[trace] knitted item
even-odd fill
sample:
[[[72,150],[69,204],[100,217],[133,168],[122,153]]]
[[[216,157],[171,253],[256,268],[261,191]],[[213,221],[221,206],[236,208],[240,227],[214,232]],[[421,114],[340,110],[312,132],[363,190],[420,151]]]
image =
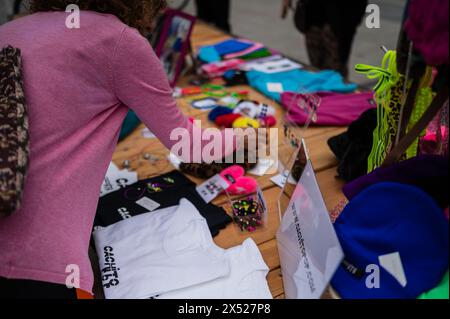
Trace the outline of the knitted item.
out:
[[[262,127],[275,127],[277,123],[277,121],[275,117],[270,115],[260,119]]]
[[[219,106],[211,111],[208,116],[208,118],[211,122],[215,122],[216,118],[222,115],[230,114],[234,112],[233,111],[232,109],[227,107]]]
[[[225,114],[227,115],[222,115],[216,118],[215,123],[220,127],[231,128],[233,127],[233,123],[238,119],[242,117],[242,115],[240,114]]]
[[[230,167],[236,165],[241,166],[246,172],[256,167],[258,161],[257,154],[253,154],[256,160],[250,164],[249,160],[250,156],[248,149],[244,149],[244,158],[243,163],[236,163],[236,151],[233,155],[233,163],[227,163],[223,160],[217,162],[209,163],[181,163],[179,168],[182,173],[196,177],[202,179],[208,179]]]
[[[235,165],[228,168],[221,172],[220,175],[227,181],[230,186],[226,191],[229,195],[235,196],[236,195],[247,195],[256,192],[258,185],[257,181],[250,177],[245,177],[245,170],[240,166]]]
[[[246,117],[241,117],[239,118],[233,122],[233,128],[253,128],[257,129],[261,126],[260,125],[259,121]]]

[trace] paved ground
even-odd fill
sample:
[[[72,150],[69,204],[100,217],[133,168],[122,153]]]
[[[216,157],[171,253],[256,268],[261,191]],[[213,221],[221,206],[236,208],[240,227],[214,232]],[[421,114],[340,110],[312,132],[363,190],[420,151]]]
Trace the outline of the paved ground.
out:
[[[280,7],[281,0],[232,0],[232,19],[233,33],[254,40],[260,41],[273,48],[277,49],[287,55],[302,61],[308,61],[306,50],[303,37],[294,27],[292,18],[284,20],[280,19]],[[359,29],[354,44],[350,65],[361,63],[380,65],[383,54],[379,47],[383,45],[390,49],[395,49],[401,21],[406,0],[372,0],[368,2],[380,5],[381,17],[381,29],[368,29],[363,22]],[[370,83],[365,76],[351,72],[351,80],[362,85]],[[192,2],[186,10],[191,13],[195,12],[194,6]]]

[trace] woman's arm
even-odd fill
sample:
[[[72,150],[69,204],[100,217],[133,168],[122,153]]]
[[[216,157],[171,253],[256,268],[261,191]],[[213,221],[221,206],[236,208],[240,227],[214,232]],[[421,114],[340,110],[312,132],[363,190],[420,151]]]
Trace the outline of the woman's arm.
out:
[[[199,160],[193,157],[193,149],[203,148],[210,141],[198,141],[198,132],[194,133],[194,126],[180,111],[172,94],[173,93],[160,61],[155,54],[148,41],[133,28],[126,28],[123,32],[112,58],[112,81],[117,98],[124,104],[134,111],[143,122],[160,140],[170,150],[178,141],[170,138],[175,129],[185,131],[190,144],[190,157],[183,156],[182,160],[188,162]],[[223,153],[215,155],[214,159],[218,160],[233,152],[236,144],[235,138],[231,134],[226,139],[223,131],[219,142]],[[231,138],[231,145],[225,145]]]

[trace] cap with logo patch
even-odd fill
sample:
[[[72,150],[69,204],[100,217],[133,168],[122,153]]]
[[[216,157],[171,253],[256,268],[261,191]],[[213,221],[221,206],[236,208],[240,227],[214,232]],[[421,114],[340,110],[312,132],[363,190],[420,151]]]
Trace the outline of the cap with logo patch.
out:
[[[396,183],[379,183],[364,190],[349,203],[335,223],[336,232],[345,254],[345,261],[338,269],[332,280],[332,286],[342,298],[358,299],[381,298],[416,298],[421,294],[437,286],[448,269],[449,247],[449,225],[442,211],[430,196],[417,187]]]

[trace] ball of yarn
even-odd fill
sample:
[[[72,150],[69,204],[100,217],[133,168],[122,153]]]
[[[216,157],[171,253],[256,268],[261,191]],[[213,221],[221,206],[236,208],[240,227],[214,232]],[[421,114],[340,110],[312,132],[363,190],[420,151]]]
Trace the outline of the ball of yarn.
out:
[[[234,112],[233,111],[232,109],[227,107],[219,106],[211,111],[208,116],[208,118],[211,122],[215,122],[216,118],[222,115],[230,114]]]
[[[233,124],[237,119],[243,117],[239,114],[225,114],[227,115],[222,115],[218,117],[217,117],[215,122],[219,127],[232,128]]]
[[[269,115],[261,119],[261,122],[262,126],[267,127],[272,127],[276,126],[277,122],[276,118],[273,116]]]
[[[234,121],[233,126],[233,128],[254,128],[256,129],[260,127],[260,124],[258,120],[255,120],[251,118],[245,117],[241,117]]]

